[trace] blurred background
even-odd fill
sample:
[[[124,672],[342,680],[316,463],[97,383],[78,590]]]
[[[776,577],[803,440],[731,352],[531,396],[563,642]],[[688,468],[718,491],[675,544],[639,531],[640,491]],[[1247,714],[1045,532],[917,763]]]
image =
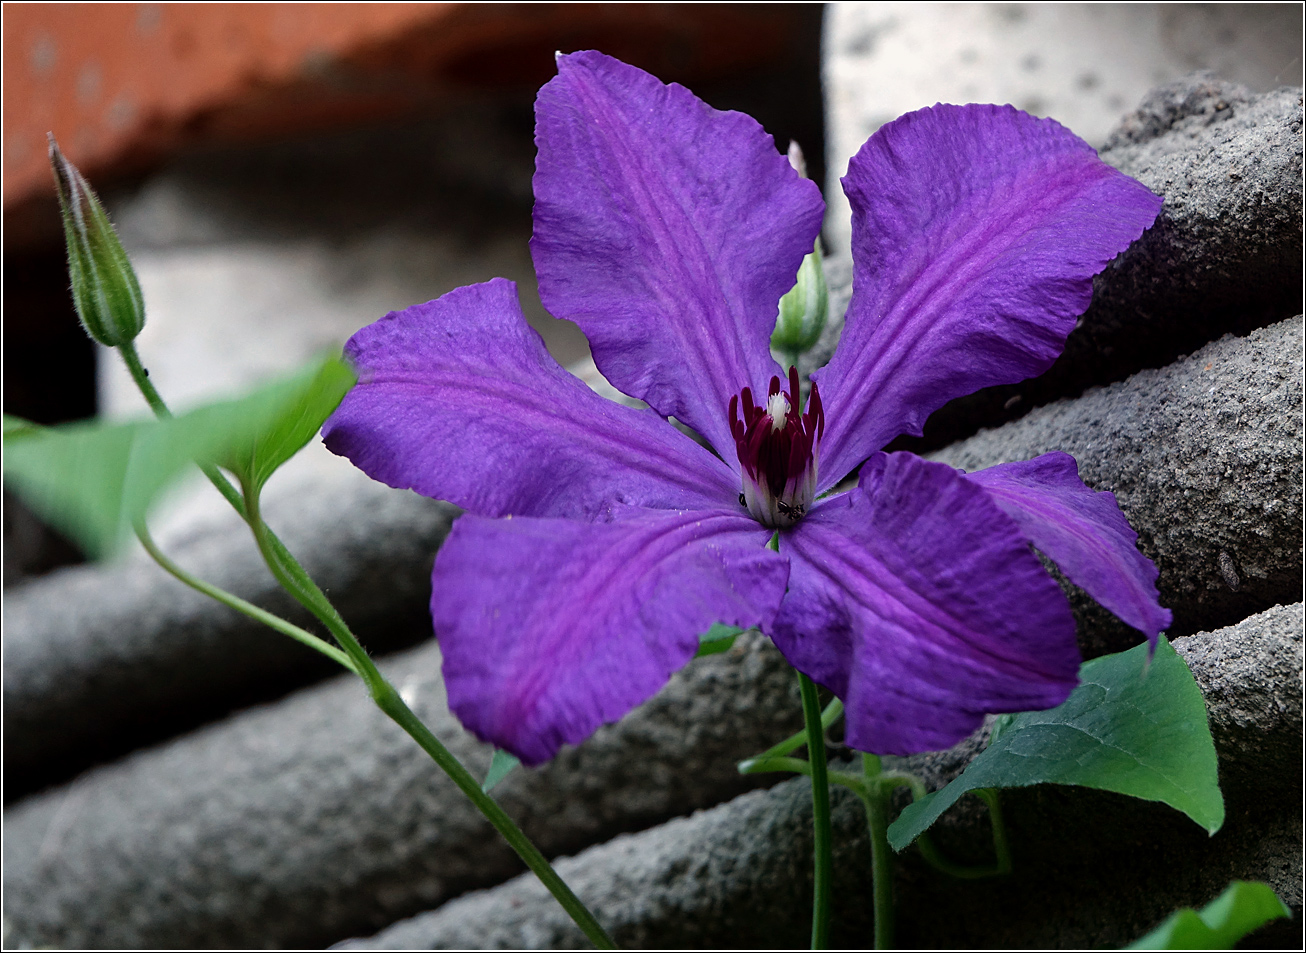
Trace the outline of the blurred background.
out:
[[[552,76],[554,52],[597,48],[690,88],[714,106],[753,114],[781,145],[797,140],[831,203],[825,238],[835,254],[847,248],[847,211],[836,183],[850,156],[878,125],[910,109],[941,101],[997,101],[1053,116],[1096,145],[1149,88],[1201,67],[1260,90],[1301,81],[1301,4],[311,4],[6,4],[3,9],[3,182],[4,410],[44,423],[144,411],[125,374],[81,333],[68,296],[61,231],[45,154],[48,131],[101,192],[139,272],[149,315],[138,347],[162,393],[177,406],[244,386],[300,363],[387,312],[499,274],[518,281],[528,316],[563,365],[583,366],[588,350],[575,326],[549,318],[537,301],[529,255],[534,94]],[[5,496],[4,585],[80,558]],[[346,466],[317,447],[303,466]]]

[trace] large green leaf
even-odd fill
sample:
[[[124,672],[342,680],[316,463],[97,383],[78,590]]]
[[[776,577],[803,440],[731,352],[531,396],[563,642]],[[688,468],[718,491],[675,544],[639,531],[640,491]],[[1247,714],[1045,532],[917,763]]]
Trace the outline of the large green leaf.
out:
[[[16,416],[3,414],[3,436],[6,437],[37,433],[43,429],[40,425]]]
[[[1267,884],[1259,882],[1234,881],[1220,896],[1199,911],[1188,908],[1177,911],[1156,928],[1130,945],[1126,949],[1197,950],[1230,949],[1243,937],[1272,920],[1291,916],[1291,912]]]
[[[314,436],[356,381],[356,376],[350,367],[339,359],[327,359],[292,378],[273,384],[237,401],[202,408],[188,415],[194,425],[206,430],[230,432],[231,441],[215,461],[258,491],[277,469],[292,457]]]
[[[96,558],[109,554],[125,527],[126,482],[133,448],[150,424],[127,424],[111,426],[91,423],[36,430],[6,429],[4,440],[4,475],[6,484],[21,496],[46,521],[80,544],[87,554]],[[176,462],[179,470],[188,460],[183,457]]]
[[[1224,822],[1224,807],[1217,776],[1217,762],[1202,695],[1184,661],[1164,639],[1160,641],[1149,667],[1146,644],[1083,664],[1080,673],[1081,683],[1064,704],[1048,711],[1023,713],[1005,720],[984,751],[950,785],[908,806],[888,830],[890,844],[901,851],[965,793],[975,789],[1053,783],[1085,786],[1168,803],[1214,834]]]
[[[196,462],[223,464],[259,487],[271,472],[308,440],[353,382],[352,370],[334,357],[286,381],[277,382],[239,399],[203,407],[175,419],[113,424],[94,422],[47,428],[26,428],[16,419],[5,420],[4,479],[35,511],[97,558],[111,554],[127,533],[133,521],[143,516],[162,490]]]

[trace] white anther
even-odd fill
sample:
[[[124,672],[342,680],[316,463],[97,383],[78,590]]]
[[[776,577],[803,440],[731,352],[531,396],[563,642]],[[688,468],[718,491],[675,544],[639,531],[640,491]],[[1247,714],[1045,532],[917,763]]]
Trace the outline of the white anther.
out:
[[[790,409],[789,402],[783,392],[768,396],[766,412],[771,419],[773,432],[778,432],[785,427],[787,420],[787,415]]]

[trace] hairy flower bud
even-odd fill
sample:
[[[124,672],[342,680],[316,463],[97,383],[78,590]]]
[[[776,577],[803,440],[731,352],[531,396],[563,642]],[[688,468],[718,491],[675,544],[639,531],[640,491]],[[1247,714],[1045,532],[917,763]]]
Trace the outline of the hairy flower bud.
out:
[[[776,326],[771,339],[771,348],[791,360],[815,346],[824,328],[828,310],[828,292],[822,265],[819,237],[815,242],[813,252],[805,257],[799,270],[795,286],[780,299]],[[801,177],[807,178],[805,159],[797,143],[791,141],[788,152],[789,163]]]
[[[780,299],[777,323],[771,339],[771,348],[792,358],[811,349],[818,341],[825,325],[828,309],[828,290],[823,271],[819,237],[813,252],[805,257],[799,270],[795,286]]]
[[[52,134],[49,138],[49,154],[60,205],[68,255],[70,281],[75,308],[86,331],[97,342],[113,348],[128,343],[138,335],[144,325],[144,304],[137,278],[100,201],[76,167],[63,156]]]

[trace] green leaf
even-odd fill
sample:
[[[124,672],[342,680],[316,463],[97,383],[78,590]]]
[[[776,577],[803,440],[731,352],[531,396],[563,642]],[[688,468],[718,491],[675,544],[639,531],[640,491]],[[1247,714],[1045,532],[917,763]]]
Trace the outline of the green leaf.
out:
[[[700,634],[699,639],[700,644],[694,658],[699,658],[727,651],[732,647],[736,638],[745,630],[741,628],[715,623],[707,632]]]
[[[249,483],[257,492],[278,468],[296,454],[318,431],[356,381],[356,375],[345,362],[337,358],[329,358],[290,379],[271,385],[237,401],[203,408],[190,415],[197,426],[230,432],[233,438],[228,449],[213,461],[235,473],[242,484]]]
[[[1073,784],[1169,803],[1214,835],[1224,821],[1224,807],[1217,776],[1217,761],[1201,693],[1182,658],[1163,638],[1149,667],[1146,644],[1083,664],[1080,673],[1081,683],[1064,704],[1048,711],[1023,713],[1012,717],[959,777],[939,791],[909,805],[888,829],[889,841],[896,851],[904,848],[965,793],[978,788],[1027,786],[1039,783]]]
[[[126,482],[134,447],[149,424],[102,425],[98,424],[78,424],[38,431],[9,429],[7,420],[4,441],[4,475],[6,484],[23,497],[35,512],[76,542],[94,559],[107,555],[124,532],[127,519],[124,508],[127,495]],[[187,462],[185,458],[178,461],[178,469]]]
[[[1243,937],[1272,920],[1291,916],[1291,912],[1267,884],[1259,882],[1234,881],[1220,896],[1199,911],[1188,908],[1177,911],[1156,928],[1128,946],[1127,949],[1229,949]]]
[[[136,520],[142,518],[163,489],[196,462],[226,465],[258,485],[310,437],[353,381],[352,370],[334,357],[287,381],[274,383],[244,398],[203,407],[178,418],[117,424],[95,422],[31,429],[5,421],[4,456],[5,480],[41,517],[79,543],[88,554],[97,559],[111,554]]]
[[[33,422],[13,415],[3,414],[3,436],[8,437],[39,433],[44,428]]]
[[[482,791],[487,793],[520,764],[519,758],[505,751],[496,748],[493,753],[492,759],[485,779],[482,785]]]

